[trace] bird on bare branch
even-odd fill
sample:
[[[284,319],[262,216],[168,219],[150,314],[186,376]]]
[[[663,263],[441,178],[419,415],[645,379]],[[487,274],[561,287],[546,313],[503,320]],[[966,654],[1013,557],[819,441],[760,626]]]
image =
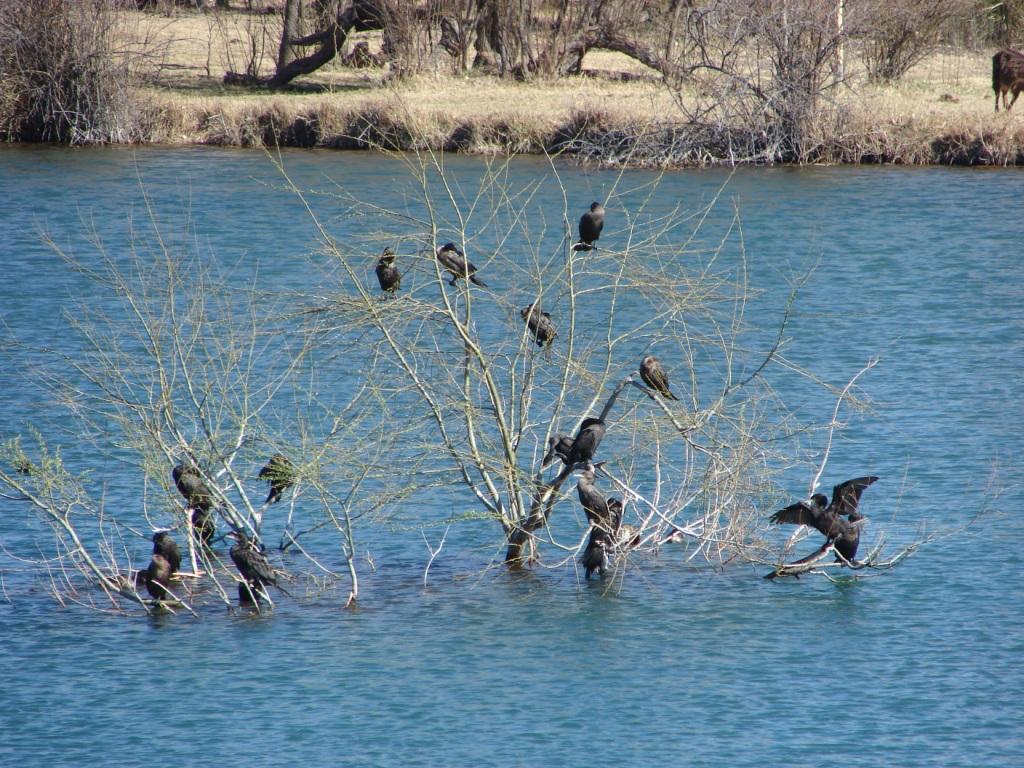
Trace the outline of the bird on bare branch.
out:
[[[598,447],[605,434],[607,427],[603,419],[592,417],[584,419],[574,440],[568,458],[568,464],[574,464],[592,461]]]
[[[192,524],[199,538],[204,544],[209,545],[216,532],[216,527],[213,512],[215,505],[213,493],[205,483],[196,467],[179,464],[172,469],[172,477],[179,492],[186,500],[187,506],[191,511]]]
[[[461,250],[454,243],[448,242],[436,251],[436,257],[441,266],[452,276],[449,284],[454,287],[457,278],[468,279],[475,284],[482,287],[488,287],[485,283],[476,277],[477,268],[469,261]]]
[[[647,355],[642,359],[639,371],[642,379],[646,384],[667,399],[674,400],[679,400],[670,390],[668,378],[659,360],[654,355]]]
[[[556,458],[561,460],[563,464],[568,463],[574,440],[572,436],[563,433],[559,433],[548,438],[548,450],[541,462],[541,467],[545,468],[551,464]]]
[[[572,251],[591,251],[603,230],[605,209],[600,202],[594,201],[588,211],[581,216],[578,226],[579,236],[579,241],[573,245]]]
[[[169,587],[172,570],[172,566],[164,556],[159,553],[154,553],[146,572],[145,584],[148,592],[155,600],[163,600],[172,598]]]
[[[236,544],[231,547],[230,556],[232,561],[238,569],[243,579],[249,586],[255,595],[264,592],[267,585],[273,586],[285,593],[289,594],[279,583],[276,572],[257,544],[241,531],[235,531],[228,535],[236,540]]]
[[[269,484],[269,494],[265,502],[268,506],[280,500],[284,492],[293,485],[295,477],[294,466],[288,458],[280,453],[275,453],[260,471],[258,477],[266,480]]]
[[[831,504],[824,494],[816,493],[808,500],[802,500],[774,513],[769,520],[775,524],[786,524],[805,525],[815,528],[827,538],[824,546],[833,545],[839,559],[853,563],[859,544],[860,532],[867,520],[857,509],[862,492],[880,478],[876,476],[865,476],[846,481],[834,487]]]
[[[375,270],[381,289],[386,293],[393,295],[400,289],[401,281],[401,275],[398,269],[395,265],[396,256],[392,248],[388,247],[384,250],[376,266]]]
[[[608,568],[608,558],[615,549],[623,512],[623,502],[616,498],[606,499],[596,485],[593,465],[588,464],[586,469],[581,472],[577,485],[578,496],[591,527],[590,536],[581,558],[585,571],[585,577],[589,579],[592,573],[596,570],[603,575]]]
[[[550,346],[557,335],[557,331],[551,319],[550,313],[541,310],[536,302],[522,309],[520,313],[534,337],[537,345],[541,347]]]
[[[180,571],[182,559],[179,548],[177,544],[170,535],[168,531],[158,531],[152,536],[153,545],[153,554],[159,554],[167,560],[172,573]]]

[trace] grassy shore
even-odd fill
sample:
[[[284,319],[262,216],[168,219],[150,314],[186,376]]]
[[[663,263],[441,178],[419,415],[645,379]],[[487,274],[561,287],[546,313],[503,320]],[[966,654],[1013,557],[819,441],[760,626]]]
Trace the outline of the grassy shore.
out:
[[[156,144],[207,144],[250,147],[271,144],[352,148],[378,144],[403,149],[416,147],[475,153],[542,153],[564,145],[566,137],[584,135],[599,143],[604,134],[671,134],[682,121],[675,97],[653,71],[622,55],[599,50],[586,54],[584,76],[521,84],[489,76],[452,74],[447,59],[437,61],[436,74],[391,80],[386,69],[348,69],[335,62],[286,91],[272,92],[221,84],[224,72],[244,70],[247,61],[255,60],[261,73],[271,72],[275,42],[274,21],[242,14],[182,14],[170,17],[150,13],[124,12],[121,31],[129,48],[148,52],[136,68],[139,80],[132,93],[142,119],[143,141]],[[825,162],[877,162],[919,164],[1024,164],[1024,106],[1014,113],[994,112],[990,76],[992,51],[955,50],[935,54],[894,85],[871,86],[856,72],[833,96],[835,118],[823,136],[820,157]],[[700,164],[701,153],[667,159],[655,152],[646,157],[638,153],[633,162]],[[379,37],[371,33],[355,37],[379,49]]]

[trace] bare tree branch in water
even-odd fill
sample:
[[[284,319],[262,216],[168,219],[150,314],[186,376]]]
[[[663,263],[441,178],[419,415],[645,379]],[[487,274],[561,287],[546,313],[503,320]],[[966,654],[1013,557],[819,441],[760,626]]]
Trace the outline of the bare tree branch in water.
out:
[[[348,217],[359,217],[362,236],[348,236],[343,247],[295,184],[338,271],[337,292],[323,294],[307,313],[327,346],[357,332],[371,362],[363,375],[388,396],[384,419],[411,437],[398,453],[419,472],[406,474],[418,509],[432,499],[466,506],[464,518],[483,516],[496,521],[506,541],[505,562],[557,567],[563,556],[546,563],[543,548],[572,552],[580,544],[563,545],[549,522],[559,504],[577,517],[575,499],[562,491],[575,466],[561,465],[549,476],[537,465],[550,436],[560,432],[574,435],[582,419],[601,409],[609,430],[597,458],[642,514],[636,524],[640,551],[654,551],[672,533],[692,538],[698,549],[689,556],[724,564],[742,555],[759,526],[753,501],[773,492],[766,469],[783,456],[788,438],[800,430],[766,383],[783,344],[791,297],[773,341],[759,352],[742,341],[750,331],[743,312],[750,292],[738,211],[720,232],[707,232],[711,203],[697,210],[653,211],[658,185],[641,189],[634,209],[616,209],[616,243],[587,256],[571,251],[578,212],[552,163],[545,179],[514,187],[508,181],[508,161],[493,162],[469,187],[445,171],[443,156],[424,153],[394,157],[412,177],[405,207],[388,208],[339,193],[337,203]],[[654,347],[689,393],[674,407],[633,381],[641,357]],[[489,288],[449,281],[434,253],[449,241],[471,259]],[[402,270],[402,290],[393,298],[381,296],[366,271],[384,247],[392,249]],[[556,342],[540,352],[521,317],[522,308],[539,302],[558,327]],[[548,204],[537,230],[535,207],[540,185],[558,185],[562,209],[554,221]],[[604,194],[615,206],[618,178]],[[706,391],[717,392],[704,406]]]
[[[132,567],[130,542],[150,538],[145,529],[168,528],[186,548],[190,567],[168,589],[190,613],[200,595],[190,595],[189,582],[202,587],[201,599],[233,604],[236,573],[218,550],[219,537],[206,545],[193,532],[193,500],[181,497],[170,472],[177,465],[188,466],[209,494],[209,508],[219,530],[245,531],[258,542],[267,512],[276,511],[257,473],[272,454],[287,454],[295,471],[288,489],[288,525],[296,514],[295,495],[302,489],[321,506],[302,505],[302,528],[317,528],[316,517],[338,530],[349,569],[350,604],[358,594],[355,520],[374,507],[357,491],[390,443],[387,438],[367,440],[367,420],[378,418],[369,389],[355,387],[342,397],[324,396],[311,359],[312,341],[279,294],[261,290],[258,274],[242,280],[227,267],[214,266],[202,253],[180,253],[179,237],[149,208],[150,234],[134,231],[133,253],[113,255],[95,233],[87,239],[88,256],[81,259],[50,240],[49,245],[89,284],[88,299],[65,313],[70,352],[36,348],[10,338],[10,354],[21,357],[26,374],[65,415],[64,430],[89,469],[74,475],[48,444],[62,437],[35,432],[31,454],[10,432],[0,459],[0,484],[7,499],[33,510],[52,527],[61,561],[70,567],[54,587],[69,595],[78,589],[73,576],[100,587],[114,604],[122,599],[153,607],[136,589],[143,567]],[[92,474],[100,464],[117,468],[134,483],[139,504],[112,513],[103,503],[103,481]],[[303,534],[291,532],[293,544]]]
[[[93,236],[88,259],[65,256],[97,291],[68,317],[68,332],[79,345],[73,354],[35,349],[30,373],[67,414],[77,446],[119,468],[139,499],[138,508],[104,514],[101,487],[88,476],[64,477],[40,439],[30,455],[13,439],[5,449],[0,477],[9,495],[53,524],[66,574],[56,581],[67,596],[76,578],[104,588],[113,601],[137,598],[130,543],[158,526],[184,533],[196,579],[169,588],[197,612],[210,603],[234,605],[238,579],[215,540],[209,548],[191,536],[190,504],[171,483],[171,467],[185,463],[208,488],[220,530],[244,531],[257,540],[271,520],[282,525],[288,568],[319,589],[347,571],[348,606],[358,599],[361,526],[377,520],[398,531],[484,520],[491,524],[484,542],[507,565],[557,569],[579,556],[588,525],[576,498],[562,488],[573,472],[592,460],[623,500],[624,518],[608,545],[616,574],[631,556],[655,553],[670,539],[684,539],[688,560],[714,566],[769,559],[757,510],[781,495],[772,482],[778,466],[791,466],[805,429],[771,386],[774,376],[806,376],[783,359],[794,288],[773,328],[757,328],[747,315],[752,290],[739,209],[714,217],[721,191],[701,207],[666,206],[658,184],[619,174],[601,190],[609,224],[593,252],[574,252],[578,217],[590,204],[564,182],[554,161],[526,181],[515,182],[508,160],[491,162],[472,177],[451,172],[443,155],[423,153],[384,156],[407,173],[386,204],[358,199],[342,188],[316,192],[300,188],[276,159],[288,192],[303,205],[320,246],[302,290],[263,289],[260,271],[245,272],[181,249],[151,208],[149,236],[135,232],[135,253],[114,256]],[[603,418],[608,431],[592,456],[546,469],[539,465],[552,435],[576,434],[584,417]],[[636,380],[641,359],[656,352],[680,400],[668,400]],[[276,505],[257,473],[277,453],[295,470]],[[542,307],[559,331],[552,344],[539,350],[522,308]],[[385,248],[392,250],[401,288],[384,294],[373,270]],[[429,547],[424,579],[442,549]],[[338,212],[345,217],[344,235],[334,230]]]

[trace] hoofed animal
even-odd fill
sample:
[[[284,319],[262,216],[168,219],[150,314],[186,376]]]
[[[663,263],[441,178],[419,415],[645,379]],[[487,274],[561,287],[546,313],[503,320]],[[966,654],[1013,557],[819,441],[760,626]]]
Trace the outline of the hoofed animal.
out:
[[[1024,88],[1024,53],[1009,48],[1005,48],[997,52],[993,57],[993,65],[992,86],[995,93],[995,111],[999,112],[1000,96],[1002,96],[1003,106],[1008,113]],[[1007,92],[1012,92],[1012,98],[1007,105]]]

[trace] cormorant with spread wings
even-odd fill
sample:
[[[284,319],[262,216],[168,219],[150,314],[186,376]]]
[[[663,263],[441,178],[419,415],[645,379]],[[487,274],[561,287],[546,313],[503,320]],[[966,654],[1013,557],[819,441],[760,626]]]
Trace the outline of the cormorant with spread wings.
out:
[[[864,490],[880,478],[876,476],[865,476],[849,480],[835,486],[831,502],[821,493],[814,494],[809,500],[802,500],[774,513],[770,519],[772,523],[781,524],[807,525],[816,529],[827,538],[824,547],[833,544],[838,558],[853,563],[859,543],[860,531],[867,519],[857,511],[859,500]]]

